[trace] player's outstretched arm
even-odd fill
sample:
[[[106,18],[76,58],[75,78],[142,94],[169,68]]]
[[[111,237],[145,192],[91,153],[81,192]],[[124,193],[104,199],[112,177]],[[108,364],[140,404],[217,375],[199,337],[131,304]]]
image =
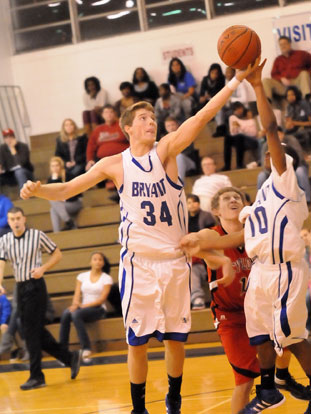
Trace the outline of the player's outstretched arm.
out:
[[[187,120],[180,126],[176,132],[172,133],[161,139],[158,145],[158,152],[166,151],[165,156],[170,157],[176,156],[192,143],[199,133],[210,120],[214,118],[217,113],[225,104],[240,82],[244,80],[251,72],[255,70],[259,63],[260,59],[259,57],[253,65],[249,65],[247,69],[237,71],[235,80],[229,86],[227,85],[223,88],[199,111],[193,116]]]
[[[216,231],[208,229],[204,229],[200,231],[195,233],[190,233],[184,236],[181,240],[180,245],[183,251],[192,256],[201,257],[208,250],[221,250],[229,248],[234,248],[240,246],[244,243],[244,230],[221,236]]]
[[[251,73],[246,78],[253,88],[256,94],[257,106],[259,114],[263,127],[266,131],[266,134],[268,146],[273,163],[280,176],[286,169],[286,162],[284,150],[278,137],[277,124],[275,116],[271,106],[265,94],[262,82],[262,70],[267,60],[264,60],[262,64],[259,66]]]
[[[21,199],[27,199],[33,196],[49,200],[65,200],[75,195],[83,192],[100,182],[108,178],[114,180],[115,180],[114,170],[116,165],[120,159],[120,155],[117,156],[104,158],[97,163],[87,172],[77,177],[70,181],[63,183],[57,183],[42,185],[40,181],[35,182],[27,181],[22,188],[20,192]]]
[[[217,284],[221,284],[225,286],[225,287],[231,284],[234,280],[235,274],[230,258],[226,256],[221,252],[214,250],[206,251],[204,257],[202,256],[206,263],[209,268],[213,269],[217,269],[222,267],[222,271],[223,277],[217,280]]]

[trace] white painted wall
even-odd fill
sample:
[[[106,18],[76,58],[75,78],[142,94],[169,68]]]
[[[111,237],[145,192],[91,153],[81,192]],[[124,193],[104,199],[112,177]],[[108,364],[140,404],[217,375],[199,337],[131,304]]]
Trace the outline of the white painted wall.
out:
[[[218,37],[226,27],[236,24],[248,25],[258,33],[262,42],[262,56],[267,57],[268,61],[265,70],[265,75],[269,74],[271,66],[276,54],[272,31],[272,19],[277,16],[288,15],[310,11],[310,2],[304,2],[282,8],[276,7],[224,17],[220,17],[209,21],[203,21],[149,31],[145,33],[137,33],[61,47],[14,56],[11,58],[14,82],[22,87],[30,115],[32,126],[32,133],[37,134],[59,130],[62,120],[67,117],[71,117],[81,126],[83,83],[84,79],[89,76],[96,76],[101,80],[102,86],[108,91],[111,104],[120,98],[118,87],[121,81],[131,80],[134,69],[138,66],[143,66],[158,84],[167,81],[168,66],[162,62],[162,50],[171,46],[190,44],[194,47],[194,55],[191,60],[187,59],[186,64],[199,82],[211,63],[219,62],[216,47]]]

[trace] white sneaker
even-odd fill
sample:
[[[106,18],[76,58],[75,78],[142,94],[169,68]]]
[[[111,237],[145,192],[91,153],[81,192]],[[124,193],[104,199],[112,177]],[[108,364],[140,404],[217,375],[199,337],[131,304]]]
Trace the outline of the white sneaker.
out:
[[[87,349],[86,349],[82,351],[82,359],[84,363],[89,364],[91,362],[91,358],[88,357],[91,355],[91,350]]]
[[[258,165],[256,161],[252,161],[254,162],[251,162],[248,164],[246,166],[247,169],[253,169],[258,167]]]
[[[203,299],[201,298],[196,298],[193,303],[192,306],[192,310],[200,310],[205,309],[205,304]]]

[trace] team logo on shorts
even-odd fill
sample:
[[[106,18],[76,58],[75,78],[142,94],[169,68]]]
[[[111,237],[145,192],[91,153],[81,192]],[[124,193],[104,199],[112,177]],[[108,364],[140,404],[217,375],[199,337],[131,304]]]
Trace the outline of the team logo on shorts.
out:
[[[182,323],[187,323],[188,322],[188,318],[184,317],[182,319]]]
[[[137,324],[138,322],[136,318],[135,317],[132,321],[132,324],[135,324],[133,323]]]

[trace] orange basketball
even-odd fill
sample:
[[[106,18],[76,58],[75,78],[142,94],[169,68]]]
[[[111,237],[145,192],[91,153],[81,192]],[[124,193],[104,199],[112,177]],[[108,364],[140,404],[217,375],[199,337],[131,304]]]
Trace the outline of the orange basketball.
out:
[[[228,28],[223,32],[219,38],[217,46],[218,53],[222,61],[228,66],[238,69],[245,69],[250,64],[252,64],[261,53],[261,43],[259,37],[256,32],[246,26],[240,25],[236,25]]]

